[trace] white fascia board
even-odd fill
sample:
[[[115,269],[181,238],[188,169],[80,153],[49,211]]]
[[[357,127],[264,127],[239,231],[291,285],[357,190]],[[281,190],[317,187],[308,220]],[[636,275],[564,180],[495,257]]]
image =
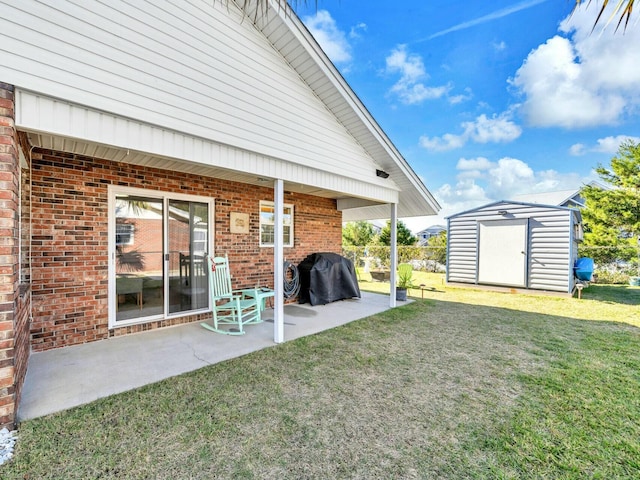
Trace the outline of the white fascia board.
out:
[[[263,177],[276,178],[295,183],[338,192],[346,196],[353,196],[386,203],[397,201],[399,189],[392,181],[385,187],[343,176],[335,172],[326,171],[236,148],[199,137],[157,126],[53,98],[33,92],[16,88],[15,96],[16,102],[15,122],[17,128],[28,131],[44,133],[149,154],[155,156],[183,160],[207,166],[215,166]]]

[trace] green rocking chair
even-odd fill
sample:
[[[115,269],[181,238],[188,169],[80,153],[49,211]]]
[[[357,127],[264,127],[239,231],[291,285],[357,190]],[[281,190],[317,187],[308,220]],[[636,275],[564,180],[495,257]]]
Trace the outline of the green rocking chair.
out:
[[[226,255],[222,257],[215,257],[207,256],[207,274],[209,282],[209,290],[212,298],[213,324],[205,322],[201,323],[202,327],[218,333],[230,335],[243,335],[245,332],[243,326],[249,324],[261,323],[260,310],[257,301],[258,296],[256,292],[249,290],[238,291],[232,290],[228,259]],[[228,329],[221,329],[220,325],[233,325]]]

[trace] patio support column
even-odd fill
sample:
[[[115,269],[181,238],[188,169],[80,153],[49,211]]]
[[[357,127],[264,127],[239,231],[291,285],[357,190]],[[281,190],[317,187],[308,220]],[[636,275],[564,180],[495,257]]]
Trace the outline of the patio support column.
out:
[[[390,245],[390,307],[392,308],[396,306],[396,276],[398,259],[397,250],[397,204],[393,202],[390,206],[390,228],[391,232]]]
[[[284,256],[283,243],[284,193],[284,184],[282,179],[276,179],[274,183],[274,293],[274,343],[282,343],[284,340]]]

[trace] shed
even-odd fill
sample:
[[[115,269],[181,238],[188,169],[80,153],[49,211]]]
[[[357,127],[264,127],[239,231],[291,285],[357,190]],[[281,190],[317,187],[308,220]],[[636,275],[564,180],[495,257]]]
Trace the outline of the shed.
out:
[[[502,200],[453,215],[448,218],[447,282],[486,285],[568,293],[573,294],[576,284],[573,267],[577,258],[577,247],[582,238],[582,221],[580,211],[565,207]]]

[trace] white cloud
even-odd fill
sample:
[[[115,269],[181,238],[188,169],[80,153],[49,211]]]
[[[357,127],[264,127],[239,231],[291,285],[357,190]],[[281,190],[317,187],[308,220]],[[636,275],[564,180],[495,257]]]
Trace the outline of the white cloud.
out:
[[[398,97],[403,104],[416,104],[421,103],[426,100],[439,98],[445,95],[450,91],[451,87],[447,85],[432,87],[426,86],[424,82],[429,78],[422,59],[419,55],[407,53],[406,45],[398,45],[386,59],[386,72],[392,74],[400,73],[400,78],[393,86],[390,91]]]
[[[450,150],[464,146],[470,140],[479,143],[505,143],[510,142],[518,138],[522,134],[522,129],[510,119],[510,114],[506,112],[498,116],[494,115],[490,118],[483,114],[477,117],[474,121],[464,122],[461,125],[463,129],[463,134],[457,135],[448,133],[440,137],[432,137],[422,136],[419,141],[421,146],[429,150],[436,151],[445,151]]]
[[[452,95],[448,96],[448,100],[450,104],[455,105],[469,100],[474,97],[471,89],[467,87],[464,90],[465,93],[456,95]]]
[[[521,128],[510,120],[507,114],[488,118],[484,113],[476,118],[475,122],[465,122],[461,125],[465,128],[465,133],[472,139],[478,143],[501,143],[513,141],[520,136],[522,132]]]
[[[583,177],[575,173],[561,173],[554,170],[534,170],[525,161],[508,157],[493,161],[483,157],[467,159],[460,158],[456,167],[458,171],[455,184],[445,184],[432,191],[442,208],[437,216],[425,217],[403,220],[415,233],[429,225],[446,223],[445,219],[452,215],[500,200],[509,200],[520,194],[524,194],[577,189],[598,177],[593,171],[589,177]]]
[[[560,24],[561,35],[556,35],[532,51],[510,82],[525,97],[521,109],[529,124],[534,126],[575,128],[614,124],[622,120],[626,114],[640,108],[640,72],[637,46],[640,42],[640,29],[630,27],[623,36],[620,31],[615,35],[613,26],[603,31],[592,32],[595,6],[590,8],[579,8]],[[603,13],[603,18],[607,18],[611,11]]]
[[[449,203],[483,202],[488,201],[485,190],[472,179],[464,179],[457,182],[454,188],[447,184],[441,186],[437,191],[438,196],[444,199]]]
[[[340,30],[328,11],[324,10],[318,10],[316,14],[312,16],[308,16],[303,18],[304,23],[325,52],[334,63],[340,63],[344,64],[351,61],[351,47],[347,40],[345,33]]]
[[[587,152],[587,148],[585,145],[581,143],[577,143],[577,144],[572,145],[569,150],[569,153],[573,156],[579,156],[583,155]]]
[[[489,185],[488,193],[495,197],[502,195],[508,197],[512,196],[521,191],[523,186],[530,185],[535,181],[535,176],[534,172],[525,162],[512,158],[506,157],[499,160],[497,165],[493,168],[489,169],[487,178]]]
[[[583,177],[574,173],[563,174],[553,170],[545,170],[535,171],[526,163],[518,159],[507,157],[502,158],[497,161],[492,161],[484,157],[479,157],[471,159],[460,158],[456,167],[458,171],[455,185],[445,184],[434,191],[434,195],[443,208],[438,217],[442,219],[451,215],[499,200],[508,200],[517,195],[521,194],[576,189],[594,179],[590,177]],[[439,223],[432,219],[430,223]]]
[[[361,37],[361,32],[366,32],[367,30],[367,26],[366,24],[362,22],[352,27],[349,34],[349,37],[353,39],[357,39]]]
[[[457,175],[458,181],[473,179],[479,179],[483,178],[488,170],[494,168],[497,164],[488,160],[487,158],[481,157],[474,159],[470,159],[460,158],[455,168],[460,172]]]
[[[617,153],[621,144],[626,141],[631,141],[635,143],[640,143],[640,137],[623,135],[619,135],[617,136],[610,136],[597,140],[597,146],[593,148],[593,151],[604,153],[607,153],[613,155]]]
[[[616,136],[610,136],[603,138],[597,140],[597,144],[590,147],[580,143],[575,144],[570,147],[570,151],[571,155],[579,156],[590,152],[605,153],[611,155],[616,155],[621,144],[626,141],[631,141],[635,143],[640,143],[640,137],[625,135],[618,135]]]
[[[484,157],[479,157],[475,159],[470,159],[460,158],[455,169],[460,170],[488,170],[495,167],[496,165],[495,163],[490,161]]]
[[[492,43],[493,48],[498,52],[506,50],[507,46],[505,42],[503,41],[499,41],[501,42],[496,42]]]
[[[483,187],[477,183],[475,179],[459,179],[455,185],[445,184],[434,191],[434,195],[442,207],[442,209],[439,213],[438,218],[443,219],[454,214],[462,212],[490,202]],[[432,220],[429,224],[444,223],[442,220]]]
[[[419,145],[431,151],[447,151],[462,147],[466,143],[466,139],[462,136],[450,134],[445,134],[441,137],[433,137],[421,136],[419,140]]]

